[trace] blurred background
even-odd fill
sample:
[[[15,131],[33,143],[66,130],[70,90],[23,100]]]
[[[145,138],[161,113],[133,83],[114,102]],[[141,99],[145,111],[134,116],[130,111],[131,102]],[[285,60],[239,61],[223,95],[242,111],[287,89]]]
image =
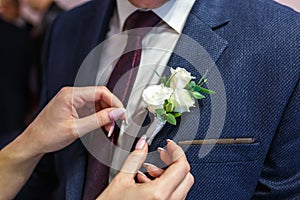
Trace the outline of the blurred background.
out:
[[[46,32],[53,21],[58,15],[64,12],[88,1],[89,0],[0,0],[0,83],[1,87],[0,110],[0,148],[17,136],[21,128],[29,124],[32,120],[37,109],[39,98],[39,94],[41,87],[43,69],[42,64],[42,54]],[[291,7],[300,13],[300,0],[275,0],[278,2]]]
[[[39,94],[41,87],[43,69],[42,64],[42,54],[46,32],[53,21],[57,16],[65,11],[88,1],[89,0],[0,0],[0,83],[1,87],[0,110],[0,148],[17,136],[23,127],[25,127],[32,121],[38,106]]]

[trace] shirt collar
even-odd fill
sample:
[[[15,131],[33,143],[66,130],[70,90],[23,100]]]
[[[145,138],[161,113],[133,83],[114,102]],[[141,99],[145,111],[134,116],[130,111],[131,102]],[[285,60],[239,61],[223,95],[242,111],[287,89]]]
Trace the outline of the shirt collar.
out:
[[[166,23],[177,32],[181,33],[185,24],[185,22],[195,2],[195,0],[168,0],[165,4],[158,8],[151,10],[156,14]],[[117,0],[117,9],[119,20],[119,24],[121,31],[123,27],[125,22],[129,15],[138,10],[138,8],[134,6],[127,0]]]

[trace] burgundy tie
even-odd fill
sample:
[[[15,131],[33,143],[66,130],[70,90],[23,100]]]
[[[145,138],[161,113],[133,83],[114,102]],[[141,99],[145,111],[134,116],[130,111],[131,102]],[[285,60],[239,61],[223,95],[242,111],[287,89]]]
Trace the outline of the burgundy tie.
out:
[[[124,26],[124,30],[136,29],[128,32],[127,44],[123,54],[118,61],[111,75],[107,85],[108,89],[112,91],[123,103],[126,107],[128,100],[129,96],[135,80],[140,62],[142,51],[142,39],[147,33],[150,29],[144,27],[153,27],[159,23],[160,18],[155,14],[151,11],[141,11],[137,10],[129,16],[125,22]],[[88,154],[88,158],[86,178],[83,196],[83,200],[92,200],[96,199],[103,190],[107,187],[109,178],[109,167],[104,164],[100,162],[90,154]],[[106,152],[106,155],[112,156],[113,143],[116,143],[118,136],[120,128],[116,127],[112,136],[110,145],[106,145],[102,150]]]

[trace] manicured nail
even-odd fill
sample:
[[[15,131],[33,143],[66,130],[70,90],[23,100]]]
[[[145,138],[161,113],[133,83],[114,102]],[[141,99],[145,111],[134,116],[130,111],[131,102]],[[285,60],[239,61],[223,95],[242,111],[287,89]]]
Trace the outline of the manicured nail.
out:
[[[115,124],[115,122],[113,121],[110,125],[108,136],[109,139],[112,135],[114,130]]]
[[[173,140],[170,139],[165,140],[167,141],[167,143],[171,142]]]
[[[147,139],[146,135],[145,135],[141,137],[137,143],[135,148],[136,150],[140,150],[144,147],[146,142],[146,137]]]
[[[127,126],[128,124],[127,114],[125,117],[125,120],[123,120],[124,125]]]
[[[160,147],[158,147],[157,150],[159,153],[165,150],[166,149],[164,149]]]
[[[158,168],[158,167],[152,164],[148,163],[144,163],[143,166],[149,171],[157,170]]]
[[[126,111],[127,110],[123,108],[119,108],[114,110],[113,110],[109,112],[109,116],[112,121],[115,121],[119,119],[123,116]]]
[[[139,171],[137,173],[145,177],[147,177],[143,172]]]

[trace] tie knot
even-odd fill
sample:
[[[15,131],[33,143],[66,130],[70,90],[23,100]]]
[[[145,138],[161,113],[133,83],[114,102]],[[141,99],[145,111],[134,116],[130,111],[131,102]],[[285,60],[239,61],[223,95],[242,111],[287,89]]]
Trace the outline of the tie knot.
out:
[[[125,22],[124,26],[124,30],[136,29],[138,28],[153,27],[157,25],[160,20],[160,17],[155,14],[154,12],[150,11],[143,11],[137,10],[128,17]]]

